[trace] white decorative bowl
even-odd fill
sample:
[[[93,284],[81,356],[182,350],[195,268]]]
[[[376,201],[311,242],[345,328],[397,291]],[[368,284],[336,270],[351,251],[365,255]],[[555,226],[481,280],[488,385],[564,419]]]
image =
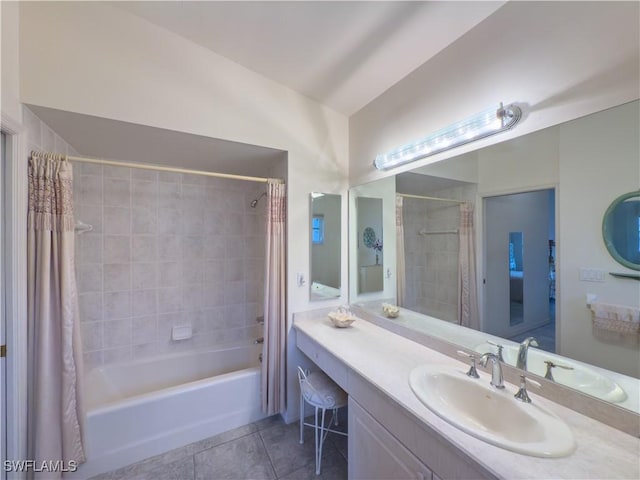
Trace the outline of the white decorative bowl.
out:
[[[384,315],[390,318],[396,318],[398,317],[400,312],[400,308],[397,306],[386,303],[382,303],[382,310]]]
[[[331,312],[327,315],[335,327],[340,328],[345,328],[350,326],[357,318],[351,314],[347,314],[335,312]]]

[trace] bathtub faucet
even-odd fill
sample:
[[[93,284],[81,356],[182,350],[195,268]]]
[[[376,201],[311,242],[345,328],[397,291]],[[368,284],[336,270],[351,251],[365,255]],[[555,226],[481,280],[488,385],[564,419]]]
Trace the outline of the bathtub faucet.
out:
[[[261,337],[257,339],[254,342],[254,344],[263,344],[264,342],[264,337]]]

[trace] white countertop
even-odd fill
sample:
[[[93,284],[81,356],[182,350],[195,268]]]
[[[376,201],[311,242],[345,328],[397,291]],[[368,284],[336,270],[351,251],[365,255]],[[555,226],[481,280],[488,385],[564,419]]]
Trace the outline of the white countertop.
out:
[[[547,459],[518,454],[486,443],[461,431],[433,413],[416,398],[408,383],[409,372],[417,366],[425,364],[438,365],[463,366],[463,363],[363,320],[355,321],[350,328],[336,329],[325,315],[295,315],[294,328],[304,333],[347,367],[401,407],[426,427],[434,430],[448,442],[465,453],[484,468],[499,478],[578,479],[640,479],[640,439],[636,438],[539,396],[535,392],[535,387],[530,387],[529,392],[532,400],[551,410],[566,422],[573,432],[577,445],[576,451],[568,457]],[[507,384],[507,388],[515,393],[517,387]],[[489,380],[482,371],[483,381]]]

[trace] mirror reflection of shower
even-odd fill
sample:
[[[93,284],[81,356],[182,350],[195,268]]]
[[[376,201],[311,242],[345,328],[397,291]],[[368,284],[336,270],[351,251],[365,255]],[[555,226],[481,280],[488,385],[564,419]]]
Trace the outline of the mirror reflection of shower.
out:
[[[251,209],[252,208],[256,208],[257,205],[259,200],[263,197],[266,196],[266,192],[263,192],[262,194],[250,202]]]

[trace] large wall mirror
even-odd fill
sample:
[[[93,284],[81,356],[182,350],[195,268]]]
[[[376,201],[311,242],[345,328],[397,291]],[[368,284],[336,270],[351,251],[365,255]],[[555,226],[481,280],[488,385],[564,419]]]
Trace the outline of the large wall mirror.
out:
[[[393,300],[402,307],[400,316],[392,321],[479,352],[496,351],[489,341],[503,345],[505,361],[514,363],[520,341],[533,335],[539,344],[530,348],[529,371],[544,377],[547,360],[572,369],[553,368],[552,374],[557,383],[640,413],[640,359],[639,334],[625,341],[599,336],[586,297],[605,303],[640,308],[638,281],[614,277],[606,273],[624,270],[609,253],[602,235],[602,220],[613,199],[636,189],[640,173],[638,133],[640,129],[640,102],[635,101],[495,145],[352,188],[358,191],[388,190],[392,180],[394,192],[383,199],[383,215],[395,218],[396,202],[401,204],[399,220],[389,227],[394,235],[385,233],[385,268],[393,272],[384,291],[368,298],[356,295],[355,283],[350,285],[351,301],[381,316],[381,302]],[[470,244],[462,220],[464,209],[472,209],[478,318],[475,324],[462,319],[459,273],[462,252]],[[405,262],[392,261],[386,253],[397,250]],[[356,255],[355,236],[350,233],[350,256]],[[630,230],[638,243],[638,223]],[[624,199],[635,203],[640,198],[631,196]],[[616,223],[604,229],[619,231]],[[396,245],[396,235],[404,241]]]
[[[310,196],[310,238],[311,242],[310,251],[310,301],[316,301],[340,297],[341,293],[341,195],[312,192]]]

